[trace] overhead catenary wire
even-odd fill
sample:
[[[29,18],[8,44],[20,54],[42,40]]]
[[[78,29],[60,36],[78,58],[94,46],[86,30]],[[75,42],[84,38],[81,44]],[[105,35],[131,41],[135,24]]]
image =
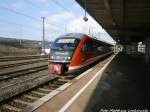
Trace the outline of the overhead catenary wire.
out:
[[[10,21],[6,20],[0,18],[0,21],[2,21],[7,24],[10,24],[24,27],[29,28],[33,28],[40,31],[43,29],[36,27],[29,25],[25,24],[27,25],[17,23],[15,22]]]
[[[34,7],[41,9],[41,8],[36,5],[32,2],[28,0],[24,0],[25,2],[33,6]],[[50,24],[48,25],[56,26],[57,28],[58,26],[48,22],[45,20],[45,24]],[[59,25],[59,28],[62,28],[63,30],[63,27],[60,27]],[[47,18],[46,16],[45,19]],[[47,30],[46,28],[45,30]],[[61,30],[57,30],[59,31]]]
[[[6,7],[0,5],[0,8],[8,11],[16,14],[19,15],[26,17],[33,20],[40,21],[40,19],[34,17],[21,12],[14,10],[10,8]]]
[[[37,18],[27,14],[20,12],[10,8],[6,7],[0,5],[0,8],[8,11],[14,13],[18,15],[23,16],[27,18],[41,22],[41,19]],[[55,25],[51,23],[45,22],[45,24],[48,24],[53,26],[57,26],[58,28],[58,25]],[[60,27],[60,26],[59,25],[59,27]]]
[[[72,15],[72,12],[70,11],[57,1],[55,0],[51,0],[52,2],[56,4],[56,5],[60,7],[66,11],[70,14]],[[36,5],[32,2],[29,0],[23,0],[28,4],[29,4],[33,7],[40,9],[43,9],[37,5]],[[58,28],[58,26],[53,24],[46,21],[45,20],[45,24],[49,24],[55,26],[57,26]],[[59,29],[60,28],[64,29],[64,27],[59,26]],[[51,6],[51,4],[48,5]]]
[[[24,0],[24,2],[25,2],[33,7],[34,7],[41,10],[42,8],[37,5],[34,4],[34,3],[29,0]]]
[[[71,14],[72,14],[72,12],[60,3],[56,0],[50,0],[58,6],[65,10],[67,12]],[[39,6],[34,4],[34,3],[29,0],[24,0],[25,2],[33,6],[34,7],[39,8],[37,9],[41,9],[41,7],[39,7]],[[50,4],[49,3],[49,5],[50,5]]]
[[[34,29],[38,31],[41,31],[43,29],[41,28],[40,28],[29,25],[25,24],[27,25],[17,23],[15,22],[10,21],[6,20],[0,18],[0,21],[4,24],[10,24],[19,26],[23,28],[24,30],[26,26],[27,29],[31,28]],[[50,31],[50,29],[44,29],[46,30],[44,31],[49,33]],[[54,32],[60,31],[61,30],[53,29],[53,33]]]
[[[21,16],[25,17],[32,20],[41,22],[41,19],[39,18],[37,18],[28,14],[25,13],[14,9],[12,9],[9,7],[0,5],[0,8],[7,11],[15,14]],[[49,25],[58,27],[60,29],[54,29],[56,28],[52,29],[54,28],[50,29],[46,28],[45,30],[48,34],[49,33],[52,31],[53,33],[56,32],[56,33],[59,32],[63,32],[62,28],[63,29],[65,28],[57,25],[55,25],[53,24],[46,21],[45,20],[45,24],[48,24]],[[22,27],[22,25],[17,23],[17,24],[15,22],[14,24],[18,25],[21,27]],[[12,22],[8,22],[12,24],[14,23],[12,23]],[[32,5],[34,5],[33,3]],[[8,23],[7,21],[6,23]],[[24,29],[24,26],[23,27]]]
[[[30,29],[28,28],[36,29],[40,31],[43,29],[29,25],[26,25],[19,23],[11,21],[7,21],[7,20],[8,19],[4,20],[0,18],[0,21],[4,24],[11,24],[16,25],[20,27],[19,29],[21,30],[21,33],[16,35],[16,36],[19,35],[23,35],[21,34],[26,35],[30,35],[29,32],[25,32],[26,30],[24,29]],[[16,10],[11,8],[6,5],[7,6],[0,5],[0,9],[1,9],[8,12],[13,13],[20,16],[25,17],[32,20],[41,22],[41,19],[28,14],[29,13],[25,13],[21,11]],[[56,26],[60,29],[51,28],[53,29],[47,27],[45,30],[47,33],[54,32],[52,33],[57,32],[61,32],[64,30],[61,30],[61,26],[56,25],[46,22],[44,23],[47,24],[48,24],[52,26]],[[9,29],[7,33],[11,33],[9,31]],[[33,2],[32,7],[34,4]],[[28,4],[30,2],[29,0]],[[23,30],[24,33],[22,33]]]
[[[72,12],[70,11],[65,7],[56,0],[50,0],[58,6],[65,10],[67,12],[71,14],[72,16]]]

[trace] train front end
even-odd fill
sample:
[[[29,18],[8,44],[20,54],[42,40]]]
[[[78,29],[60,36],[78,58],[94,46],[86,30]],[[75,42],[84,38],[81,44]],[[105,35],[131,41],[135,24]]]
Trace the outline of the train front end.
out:
[[[49,61],[48,68],[49,74],[59,74],[59,75],[64,73],[68,71],[69,66],[71,62],[72,56],[77,45],[79,41],[79,39],[71,37],[62,37],[57,39],[56,39],[51,48],[51,52],[49,57]]]

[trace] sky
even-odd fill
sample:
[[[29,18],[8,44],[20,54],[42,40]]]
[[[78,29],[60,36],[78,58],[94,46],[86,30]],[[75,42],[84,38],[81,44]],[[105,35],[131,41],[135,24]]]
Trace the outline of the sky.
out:
[[[0,37],[4,37],[15,38],[23,39],[38,40],[42,40],[42,17],[45,17],[45,39],[49,41],[54,41],[58,36],[63,34],[66,33],[83,33],[92,35],[104,41],[106,41],[110,43],[114,43],[113,39],[106,32],[89,14],[87,14],[88,20],[86,23],[83,19],[85,11],[80,6],[75,0],[0,0]]]

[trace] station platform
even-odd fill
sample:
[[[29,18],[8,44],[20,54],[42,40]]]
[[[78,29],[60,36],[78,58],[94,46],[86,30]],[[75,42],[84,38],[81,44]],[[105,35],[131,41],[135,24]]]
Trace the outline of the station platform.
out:
[[[111,57],[107,63],[103,67],[99,64],[98,64],[89,70],[88,70],[84,76],[79,79],[73,80],[72,85],[71,85],[66,89],[38,108],[33,112],[108,112],[108,109],[127,109],[126,112],[130,110],[144,110],[144,112],[148,112],[148,109],[150,109],[150,91],[149,87],[150,83],[150,66],[140,57],[142,56],[133,56],[121,53],[119,53],[115,56]],[[111,111],[112,112],[118,112],[117,110]]]

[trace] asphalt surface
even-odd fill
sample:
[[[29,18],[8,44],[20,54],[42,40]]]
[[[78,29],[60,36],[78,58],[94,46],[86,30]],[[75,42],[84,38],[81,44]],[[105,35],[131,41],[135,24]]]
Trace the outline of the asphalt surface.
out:
[[[141,110],[147,111],[147,109],[150,109],[150,66],[147,65],[149,64],[146,64],[145,60],[139,56],[134,56],[128,55],[121,53],[119,53],[113,60],[109,65],[103,74],[90,98],[84,111],[87,112],[103,112],[112,111],[114,108],[114,111],[121,110],[128,111],[133,110],[138,111],[136,110],[143,111]]]

